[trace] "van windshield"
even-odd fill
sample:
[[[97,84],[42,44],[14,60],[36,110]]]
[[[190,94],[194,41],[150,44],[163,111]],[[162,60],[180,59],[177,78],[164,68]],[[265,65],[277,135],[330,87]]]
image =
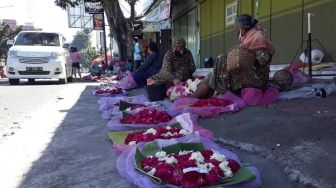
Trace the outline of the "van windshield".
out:
[[[21,45],[40,46],[60,46],[60,44],[59,35],[55,33],[35,33],[31,32],[33,33],[20,33],[15,42],[15,45]]]

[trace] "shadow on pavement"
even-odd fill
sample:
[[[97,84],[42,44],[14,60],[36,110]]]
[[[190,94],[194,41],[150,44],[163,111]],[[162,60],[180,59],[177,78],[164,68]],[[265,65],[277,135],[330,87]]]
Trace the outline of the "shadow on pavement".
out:
[[[99,97],[92,96],[92,91],[96,86],[87,86],[74,106],[68,110],[59,110],[67,114],[61,125],[57,128],[51,141],[39,159],[33,163],[31,168],[24,178],[20,186],[21,188],[42,187],[115,187],[125,188],[134,187],[121,178],[115,168],[117,155],[112,149],[110,141],[107,138],[105,128],[107,121],[102,119],[98,110],[97,102]]]

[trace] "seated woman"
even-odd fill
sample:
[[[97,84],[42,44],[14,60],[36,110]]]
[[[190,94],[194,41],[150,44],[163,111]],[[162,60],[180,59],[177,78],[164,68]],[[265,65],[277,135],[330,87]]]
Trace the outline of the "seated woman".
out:
[[[96,64],[92,64],[89,70],[91,75],[94,76],[100,76],[104,74],[104,69],[98,65]]]
[[[227,56],[218,56],[213,69],[213,72],[209,74],[205,80],[199,85],[194,95],[195,98],[207,98],[214,94],[214,92],[219,94],[229,90],[236,94],[240,94],[241,90],[248,87],[263,89],[266,87],[268,82],[270,69],[269,65],[275,52],[275,51],[270,41],[262,30],[257,26],[258,21],[249,15],[243,14],[238,16],[235,23],[237,36],[239,36],[240,46],[253,55],[252,63],[244,67],[240,67],[240,70],[228,70],[227,65]]]
[[[185,81],[191,78],[196,69],[195,66],[192,54],[191,53],[186,47],[186,43],[184,39],[182,38],[176,38],[173,43],[173,44],[172,48],[168,51],[165,54],[162,67],[158,74],[155,75],[151,77],[148,81],[148,85],[150,85],[154,83],[157,84],[176,84],[181,81]]]
[[[147,84],[146,80],[150,77],[157,73],[158,73],[161,68],[162,64],[162,58],[158,53],[158,49],[156,43],[151,42],[148,46],[148,51],[149,55],[146,58],[143,64],[132,74],[134,79],[139,87],[143,87]]]

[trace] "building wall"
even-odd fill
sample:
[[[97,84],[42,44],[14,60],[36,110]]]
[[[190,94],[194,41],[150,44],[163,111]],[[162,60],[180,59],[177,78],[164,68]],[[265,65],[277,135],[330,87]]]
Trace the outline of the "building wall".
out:
[[[245,13],[250,14],[259,19],[261,27],[264,29],[271,40],[276,50],[276,53],[273,59],[273,64],[278,64],[291,63],[293,59],[297,59],[296,54],[301,44],[307,37],[307,13],[310,12],[316,14],[312,19],[312,32],[313,38],[318,39],[326,49],[330,56],[325,58],[326,61],[335,60],[336,54],[336,49],[334,45],[333,39],[336,32],[336,26],[333,22],[333,18],[336,14],[334,10],[336,10],[336,1],[332,0],[245,0],[238,0],[238,14]],[[227,52],[230,47],[238,44],[238,40],[233,31],[233,26],[225,26],[225,14],[226,6],[235,0],[203,0],[199,2],[200,11],[201,53],[201,60],[206,56],[216,57],[219,54]],[[313,42],[313,48],[317,48],[321,49],[317,42]],[[305,42],[302,49],[306,48]],[[300,49],[299,54],[302,53]]]
[[[173,0],[172,3],[172,18],[173,22],[172,35],[174,37],[183,37],[186,41],[187,48],[190,50],[193,56],[196,66],[198,67],[200,66],[199,61],[199,38],[198,15],[198,9],[197,4],[195,0]]]

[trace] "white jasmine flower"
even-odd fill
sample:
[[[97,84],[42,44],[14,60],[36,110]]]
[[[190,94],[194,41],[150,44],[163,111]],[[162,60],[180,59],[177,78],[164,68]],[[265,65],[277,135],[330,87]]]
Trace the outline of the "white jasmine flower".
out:
[[[136,141],[131,141],[131,143],[130,141],[128,145],[132,146],[136,145]]]
[[[188,151],[182,150],[184,151],[179,151],[179,155],[182,155],[187,154],[192,152],[193,151]]]
[[[151,128],[147,130],[144,134],[144,135],[149,134],[153,134],[154,135],[158,132],[153,128]]]
[[[166,156],[166,152],[162,151],[158,152],[154,155],[158,158],[164,158]]]
[[[210,159],[214,159],[221,162],[224,161],[226,161],[227,160],[225,156],[216,151],[212,151],[214,152],[212,156],[210,156]]]
[[[168,130],[173,129],[169,126],[167,126],[166,129]]]
[[[224,161],[220,163],[219,166],[220,168],[223,172],[226,178],[227,177],[232,177],[233,174],[232,171],[228,165],[228,162],[226,161]]]
[[[207,173],[215,166],[211,163],[203,163],[205,164],[198,163],[197,166],[200,170],[200,171],[204,173]]]
[[[160,135],[164,137],[168,137],[175,136],[170,132],[166,132],[168,133],[163,133]]]
[[[189,160],[193,160],[193,159],[197,161],[195,162],[202,163],[204,162],[204,158],[200,152],[198,150],[197,152],[193,152],[190,158],[189,159]]]
[[[173,89],[173,91],[171,93],[170,97],[171,99],[175,99],[179,98],[179,95],[177,91],[175,90],[177,89]]]
[[[154,176],[155,172],[156,172],[156,168],[152,168],[149,172],[147,172],[149,175]]]
[[[193,82],[190,78],[187,82],[188,88],[191,92],[195,92],[197,88],[201,81],[202,80],[197,79],[196,78]]]
[[[184,135],[188,135],[192,133],[187,130],[183,129],[182,128],[179,132],[179,134]]]
[[[160,160],[158,161],[164,161],[168,164],[177,164],[178,162],[176,158],[172,156],[169,157],[167,156],[163,158],[158,159]]]
[[[233,175],[233,174],[230,168],[228,168],[223,171],[224,172],[224,176],[227,177],[232,177]]]

